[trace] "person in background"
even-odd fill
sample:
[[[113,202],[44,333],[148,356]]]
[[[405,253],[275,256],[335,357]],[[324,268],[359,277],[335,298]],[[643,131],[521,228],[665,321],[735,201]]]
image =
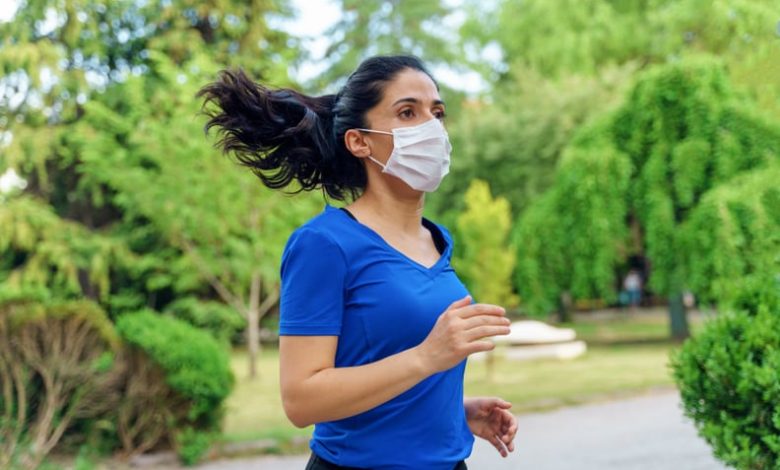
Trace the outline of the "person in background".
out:
[[[207,102],[216,105],[205,128],[217,127],[222,137],[219,144],[225,152],[232,152],[270,188],[321,189],[329,198],[347,203],[343,208],[326,204],[322,212],[294,231],[286,244],[281,263],[280,337],[280,381],[284,409],[292,423],[301,428],[314,424],[308,469],[464,469],[476,435],[491,442],[503,457],[513,450],[517,423],[510,411],[511,404],[497,397],[463,398],[463,380],[467,356],[494,348],[490,336],[509,334],[509,322],[502,307],[474,302],[450,264],[454,239],[446,228],[422,216],[426,193],[434,191],[449,170],[451,145],[443,123],[446,109],[435,80],[419,59],[411,56],[377,56],[362,62],[337,94],[313,97],[288,89],[270,89],[253,82],[241,72],[224,71],[217,81],[200,90]]]
[[[642,279],[638,271],[632,268],[624,278],[623,287],[627,295],[628,304],[632,307],[637,307],[641,304],[642,294]]]

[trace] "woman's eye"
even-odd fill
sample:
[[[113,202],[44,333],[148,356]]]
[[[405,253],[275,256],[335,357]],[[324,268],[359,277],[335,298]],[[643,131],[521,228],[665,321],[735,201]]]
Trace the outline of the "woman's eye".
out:
[[[438,119],[443,120],[445,117],[446,119],[446,112],[443,110],[437,110],[435,111],[434,112],[434,116]]]
[[[406,118],[409,118],[413,116],[413,113],[411,109],[403,109],[399,114],[399,116]]]

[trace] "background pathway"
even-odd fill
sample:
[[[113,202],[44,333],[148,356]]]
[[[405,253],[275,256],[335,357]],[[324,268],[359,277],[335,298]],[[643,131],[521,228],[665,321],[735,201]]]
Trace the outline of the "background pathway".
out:
[[[677,391],[670,390],[622,400],[565,408],[552,411],[520,415],[515,453],[504,459],[488,444],[478,439],[472,455],[467,462],[470,470],[707,470],[719,470],[727,468],[715,460],[705,442],[697,436],[693,423],[683,416]],[[303,470],[307,456],[267,457],[218,461],[194,467],[203,470]]]

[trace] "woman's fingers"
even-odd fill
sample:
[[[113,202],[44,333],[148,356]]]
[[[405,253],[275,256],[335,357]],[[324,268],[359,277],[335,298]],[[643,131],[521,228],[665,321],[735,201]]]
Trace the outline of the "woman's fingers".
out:
[[[491,315],[476,315],[463,319],[462,322],[463,326],[466,330],[483,326],[504,326],[509,327],[511,323],[509,319],[503,316]]]
[[[502,457],[506,457],[508,454],[507,448],[501,440],[497,435],[493,435],[489,440],[491,442],[501,455]]]
[[[440,315],[428,337],[418,347],[423,366],[427,369],[436,372],[449,368],[461,361],[470,354],[492,350],[496,346],[490,341],[483,338],[510,333],[508,323],[503,317],[505,310],[499,306],[484,304],[472,304],[471,296],[467,296],[452,303],[448,309]],[[479,317],[484,318],[473,320],[466,324],[467,319]]]
[[[503,416],[502,422],[503,420],[502,428],[506,427],[506,431],[502,431],[502,439],[505,444],[510,452],[514,450],[514,439],[516,434],[517,428],[517,419],[507,410],[502,410]]]
[[[455,310],[470,305],[472,301],[472,297],[468,294],[467,296],[458,300],[457,300],[451,304],[450,305],[447,309],[448,311],[451,310]]]
[[[480,341],[470,341],[466,347],[466,354],[468,355],[473,354],[477,352],[484,352],[493,350],[495,348],[495,344],[493,342],[485,340]]]
[[[461,318],[468,318],[480,315],[490,315],[503,317],[505,314],[505,309],[499,306],[490,304],[481,304],[477,303],[464,306],[453,310],[454,313]]]
[[[482,326],[480,327],[473,328],[466,331],[466,340],[469,342],[480,339],[494,336],[503,335],[509,334],[509,326]]]

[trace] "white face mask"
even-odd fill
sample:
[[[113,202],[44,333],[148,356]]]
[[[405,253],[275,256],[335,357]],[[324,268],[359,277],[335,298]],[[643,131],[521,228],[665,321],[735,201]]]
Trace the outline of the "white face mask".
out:
[[[372,157],[367,157],[384,168],[382,172],[398,177],[414,189],[419,191],[432,192],[438,187],[445,175],[449,172],[451,147],[447,132],[439,119],[435,118],[420,125],[409,127],[393,128],[392,132],[380,131],[368,129],[357,129],[363,131],[393,135],[394,148],[386,164],[383,164]]]

